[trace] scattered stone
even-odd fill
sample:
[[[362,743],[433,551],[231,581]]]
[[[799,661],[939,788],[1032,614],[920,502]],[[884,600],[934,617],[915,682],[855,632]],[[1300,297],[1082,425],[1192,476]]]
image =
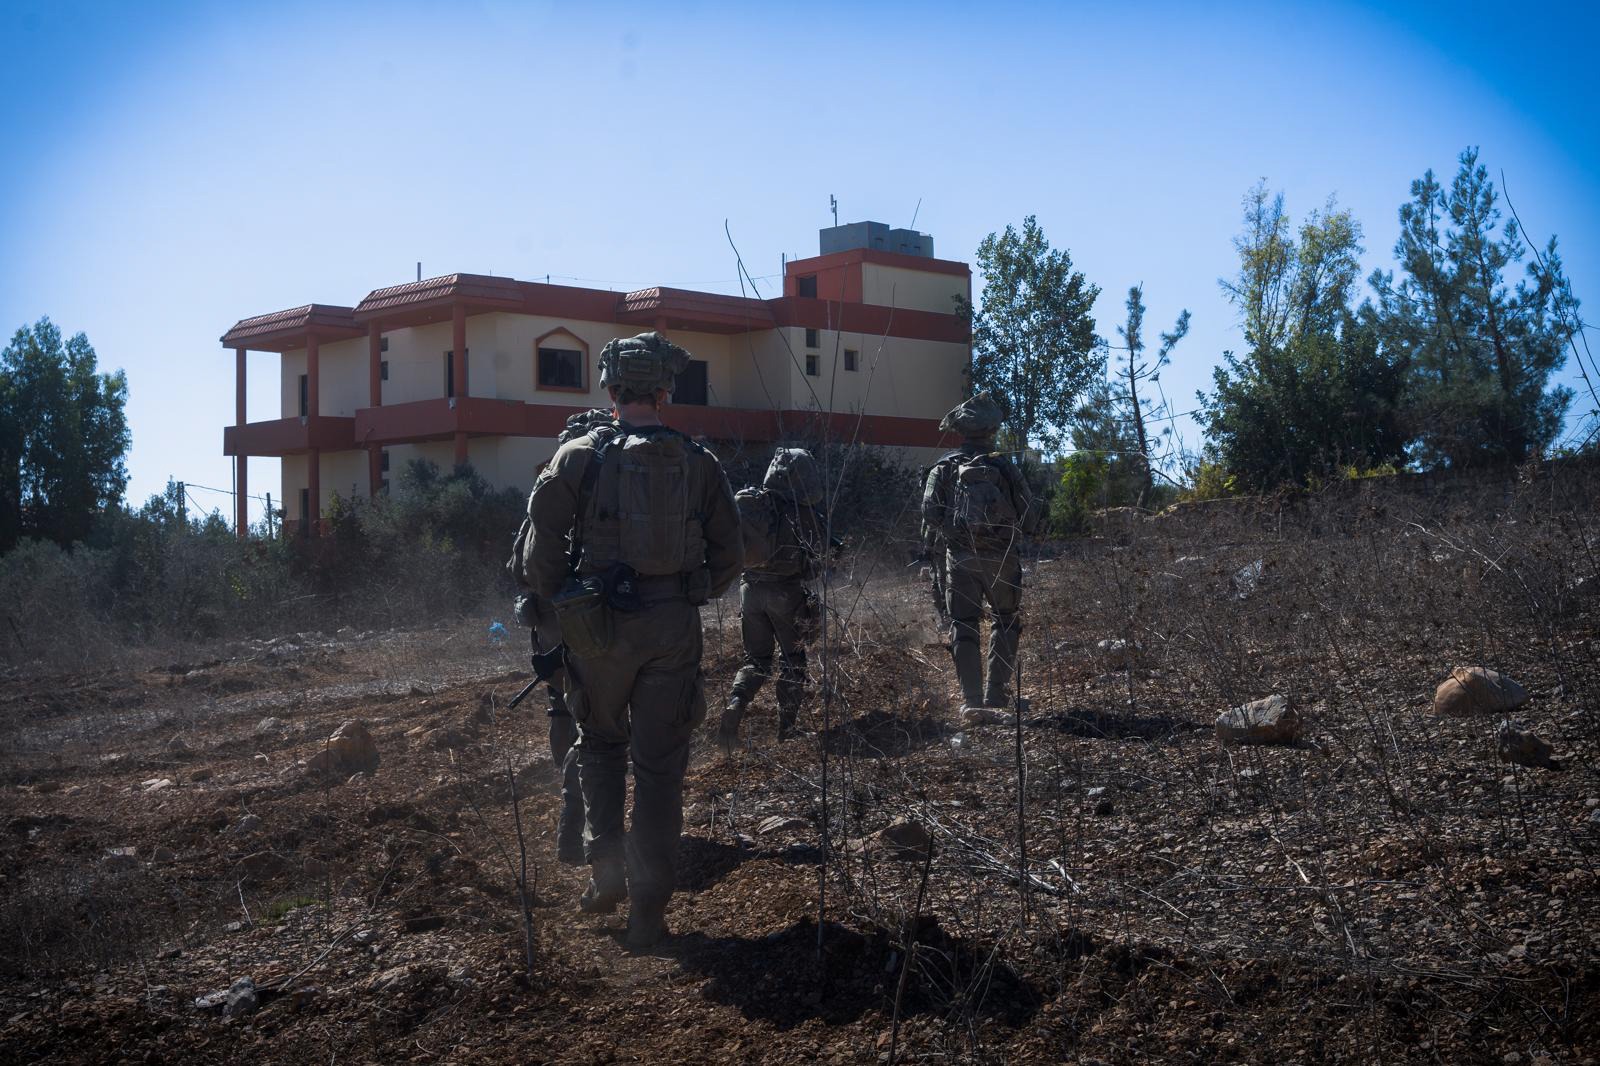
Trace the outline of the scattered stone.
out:
[[[861,842],[861,850],[894,861],[920,861],[924,859],[932,842],[927,830],[921,823],[908,819],[899,819]]]
[[[202,767],[196,769],[190,773],[189,778],[191,782],[200,783],[211,779],[214,775],[214,771],[209,768]]]
[[[460,965],[451,970],[447,975],[447,981],[450,985],[463,988],[469,988],[474,986],[476,982],[475,974],[471,967],[466,965]]]
[[[263,823],[261,818],[253,814],[246,814],[225,832],[232,836],[245,836],[258,830]]]
[[[279,718],[270,716],[261,720],[256,726],[254,731],[257,736],[286,733],[289,728],[288,723]]]
[[[253,761],[260,765],[269,765],[271,760],[268,755],[264,753],[256,753],[253,757]]]
[[[1265,574],[1266,565],[1264,559],[1256,559],[1235,573],[1232,580],[1235,590],[1235,598],[1241,600],[1246,599],[1255,593],[1261,584]]]
[[[757,824],[756,830],[759,835],[768,835],[781,832],[803,830],[810,827],[810,823],[806,820],[801,818],[781,815],[771,815]]]
[[[302,988],[295,989],[289,996],[288,1004],[291,1011],[300,1012],[307,1010],[316,1005],[323,997],[323,991],[318,986],[307,986]]]
[[[1105,795],[1109,789],[1105,786],[1096,786],[1087,790],[1085,794],[1086,798],[1095,799]]]
[[[375,771],[381,763],[381,759],[375,740],[363,721],[351,720],[341,724],[329,738],[323,749],[315,753],[307,762],[307,771],[313,773],[329,773],[344,777],[354,773]]]
[[[180,735],[172,738],[166,745],[166,751],[171,755],[182,757],[193,753],[193,749],[184,737]]]
[[[175,783],[169,778],[152,778],[141,782],[140,788],[146,792],[161,791],[173,787]]]
[[[378,939],[377,932],[372,929],[360,929],[351,936],[351,941],[358,946],[369,946],[375,943]]]
[[[441,752],[462,750],[470,744],[471,738],[449,725],[425,731],[418,739],[419,746],[427,749]]]
[[[1500,761],[1532,768],[1542,768],[1559,771],[1564,769],[1563,765],[1552,757],[1553,747],[1530,730],[1522,723],[1508,720],[1502,720],[1497,729],[1497,753]]]
[[[1124,639],[1103,639],[1096,644],[1096,654],[1105,666],[1114,670],[1123,670],[1130,666],[1138,649],[1136,645]]]
[[[249,977],[241,977],[234,981],[226,993],[221,1015],[226,1019],[246,1016],[255,1012],[259,1006],[259,999],[254,981]]]
[[[1215,730],[1218,741],[1224,744],[1294,744],[1299,737],[1302,729],[1301,718],[1282,694],[1275,694],[1225,711],[1216,719]]]
[[[225,924],[223,928],[226,933],[236,933],[241,932],[249,928],[249,924],[243,921],[236,920]]]
[[[1449,716],[1507,714],[1528,702],[1528,693],[1520,684],[1496,671],[1481,667],[1465,667],[1452,670],[1451,675],[1437,687],[1433,702],[1434,714]]]
[[[138,865],[137,848],[130,846],[108,848],[102,857],[102,864],[113,869],[127,869]]]
[[[399,990],[412,981],[415,973],[415,967],[411,964],[406,964],[383,971],[371,978],[367,984],[368,990],[376,992],[382,992]]]

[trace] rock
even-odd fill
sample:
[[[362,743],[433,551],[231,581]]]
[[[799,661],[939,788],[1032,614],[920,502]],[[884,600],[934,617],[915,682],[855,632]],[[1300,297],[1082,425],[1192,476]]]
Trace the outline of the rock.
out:
[[[1266,566],[1263,559],[1256,559],[1235,573],[1232,580],[1235,590],[1235,597],[1240,600],[1247,599],[1259,588],[1265,575]]]
[[[180,757],[192,754],[193,749],[184,737],[180,735],[172,738],[166,745],[167,754]]]
[[[358,946],[369,946],[375,943],[378,938],[377,932],[372,929],[360,929],[351,936],[351,941]]]
[[[1096,786],[1087,790],[1085,794],[1086,798],[1092,799],[1096,799],[1106,794],[1109,789],[1105,786]]]
[[[159,864],[163,865],[175,862],[177,857],[175,852],[171,848],[163,846],[157,846],[152,849],[150,857],[150,861],[155,864]]]
[[[293,991],[289,997],[289,1008],[294,1012],[304,1011],[316,1005],[323,997],[322,990],[316,986],[307,986]]]
[[[254,731],[257,736],[286,733],[289,728],[288,723],[279,718],[269,716],[259,721]]]
[[[1275,694],[1225,711],[1216,719],[1215,730],[1218,741],[1225,744],[1293,744],[1300,736],[1303,722],[1283,695]]]
[[[138,865],[137,848],[130,846],[107,848],[101,860],[103,866],[113,869],[127,869]]]
[[[241,977],[234,981],[226,993],[221,1015],[226,1019],[246,1016],[255,1012],[259,1006],[259,999],[254,981],[248,977]]]
[[[1105,639],[1098,642],[1095,647],[1096,655],[1106,667],[1115,670],[1126,669],[1132,662],[1138,646],[1123,639]]]
[[[779,815],[771,815],[757,824],[756,830],[759,835],[766,835],[781,832],[809,829],[810,823],[806,820],[801,818]]]
[[[921,861],[926,855],[932,841],[927,830],[921,823],[908,819],[898,819],[863,842],[866,851],[894,861]]]
[[[173,787],[175,783],[169,778],[152,778],[141,782],[140,788],[146,792],[161,791]]]
[[[214,775],[214,771],[208,768],[202,767],[196,769],[190,773],[189,778],[191,782],[200,783],[211,779]]]
[[[456,751],[466,748],[471,741],[463,732],[452,727],[445,726],[425,731],[418,739],[419,746],[434,751]]]
[[[238,859],[236,865],[236,873],[252,879],[269,879],[280,873],[284,866],[284,861],[280,856],[268,851],[249,853]]]
[[[1552,758],[1553,750],[1551,745],[1520,723],[1503,719],[1497,728],[1497,753],[1500,761],[1532,768],[1542,768],[1559,771],[1565,769],[1560,762]]]
[[[254,832],[262,826],[262,819],[254,814],[246,814],[235,824],[225,831],[232,836],[243,836]]]
[[[1452,670],[1451,675],[1437,687],[1433,702],[1434,714],[1449,716],[1510,713],[1528,702],[1529,696],[1520,684],[1493,670],[1481,667],[1465,667]]]
[[[376,743],[365,723],[359,720],[350,720],[341,724],[329,738],[323,749],[315,753],[307,762],[307,771],[314,773],[327,773],[343,777],[360,772],[373,772],[380,766],[381,759]]]

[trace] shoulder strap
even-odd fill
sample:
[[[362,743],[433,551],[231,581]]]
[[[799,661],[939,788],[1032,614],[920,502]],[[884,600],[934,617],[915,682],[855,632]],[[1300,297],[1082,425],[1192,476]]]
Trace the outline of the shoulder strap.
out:
[[[586,435],[595,442],[594,452],[581,477],[574,524],[569,539],[568,568],[570,574],[576,574],[582,553],[582,535],[583,521],[587,513],[590,498],[598,481],[604,461],[612,443],[623,434],[617,426],[598,426]]]

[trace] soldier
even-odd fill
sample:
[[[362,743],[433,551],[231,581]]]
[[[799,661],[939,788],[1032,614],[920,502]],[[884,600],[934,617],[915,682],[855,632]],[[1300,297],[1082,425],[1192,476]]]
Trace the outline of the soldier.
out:
[[[1022,536],[1034,533],[1039,516],[1022,475],[1008,457],[995,450],[995,437],[1004,415],[999,405],[987,392],[977,394],[950,411],[941,422],[941,430],[961,433],[963,445],[936,463],[927,476],[922,506],[924,530],[935,531],[945,544],[944,577],[951,636],[951,651],[963,694],[963,719],[976,723],[988,718],[981,708],[1007,707],[1020,639],[1021,566],[1019,556]],[[978,641],[983,603],[988,602],[992,619],[985,680],[985,665]]]
[[[600,354],[600,383],[612,398],[617,424],[598,428],[560,447],[536,483],[528,503],[531,532],[521,556],[524,580],[554,605],[567,649],[567,701],[578,728],[577,759],[585,809],[585,849],[592,877],[579,905],[586,913],[609,913],[631,896],[626,945],[635,950],[647,949],[665,934],[664,914],[676,881],[676,860],[682,824],[682,795],[693,730],[705,717],[700,606],[726,589],[743,566],[739,520],[731,489],[715,456],[660,421],[659,410],[690,355],[655,332],[609,342]],[[629,756],[635,776],[631,831],[623,833]]]
[[[731,695],[721,717],[718,739],[724,753],[730,755],[738,743],[739,725],[748,707],[768,677],[772,675],[775,644],[782,661],[776,687],[779,710],[778,739],[782,742],[794,735],[806,674],[805,637],[818,612],[815,596],[806,584],[816,576],[825,529],[817,509],[823,498],[822,475],[814,458],[803,449],[778,449],[770,463],[760,488],[742,489],[737,497],[744,536],[746,567],[740,586],[741,628],[745,660],[734,679]]]
[[[565,865],[583,866],[584,805],[579,781],[576,748],[577,728],[568,709],[565,696],[566,672],[563,664],[545,679],[548,696],[549,743],[553,763],[562,770],[561,803],[557,835],[557,859]],[[519,623],[530,628],[535,657],[559,652],[562,641],[559,623],[551,603],[525,586],[514,602],[514,616]],[[596,428],[614,423],[613,414],[609,409],[598,408],[570,416],[557,439],[558,447]],[[516,580],[521,581],[521,555],[532,524],[524,519],[508,568]]]

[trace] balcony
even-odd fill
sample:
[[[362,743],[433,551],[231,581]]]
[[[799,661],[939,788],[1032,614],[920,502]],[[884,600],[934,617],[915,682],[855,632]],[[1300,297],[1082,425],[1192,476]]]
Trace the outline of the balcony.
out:
[[[320,416],[302,416],[224,427],[224,454],[231,456],[253,456],[276,457],[305,453],[311,450],[330,451],[350,450],[356,447],[355,428],[356,420],[348,417]]]

